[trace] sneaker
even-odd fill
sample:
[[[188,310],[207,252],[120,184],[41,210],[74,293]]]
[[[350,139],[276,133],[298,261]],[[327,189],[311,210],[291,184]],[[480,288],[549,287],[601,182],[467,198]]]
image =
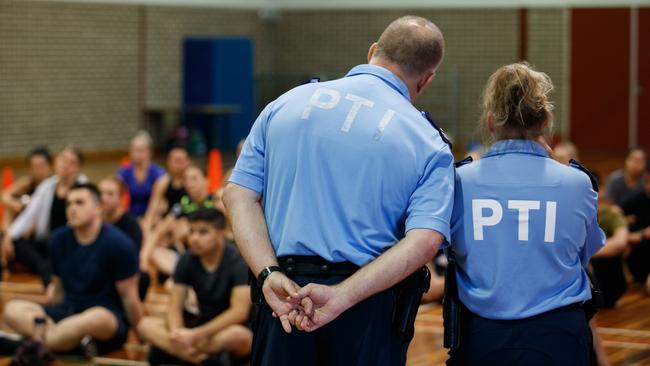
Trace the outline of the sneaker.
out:
[[[85,336],[81,339],[80,343],[80,347],[85,358],[89,360],[91,360],[96,357],[97,357],[99,353],[98,351],[98,347],[96,343],[91,336]]]

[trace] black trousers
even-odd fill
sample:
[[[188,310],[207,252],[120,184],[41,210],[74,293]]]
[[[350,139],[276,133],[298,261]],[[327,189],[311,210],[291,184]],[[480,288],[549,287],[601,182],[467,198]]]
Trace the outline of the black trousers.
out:
[[[404,341],[397,334],[392,325],[392,314],[395,303],[395,290],[388,289],[371,297],[342,313],[337,319],[313,332],[309,333],[294,329],[290,334],[285,333],[278,319],[273,318],[270,308],[266,305],[260,305],[254,325],[254,334],[251,365],[256,366],[294,365],[353,366],[357,365],[390,366],[405,365],[406,354],[410,340]],[[319,277],[315,276],[296,276],[292,278],[300,287],[310,283],[317,283],[331,285],[343,281],[344,276]]]
[[[641,283],[645,283],[647,278],[650,273],[650,240],[643,240],[642,242],[632,247],[632,248],[627,258],[628,267],[633,277],[635,282]]]
[[[31,271],[40,276],[40,277],[45,287],[50,283],[52,272],[51,265],[48,253],[48,243],[45,241],[30,239],[19,239],[14,241],[15,260],[27,266]]]
[[[450,358],[446,364],[450,366],[497,366],[589,366],[592,346],[592,337],[583,311],[578,305],[571,305],[525,319],[515,320],[491,320],[476,315],[465,309],[461,317],[461,331],[460,348],[450,351]]]
[[[598,287],[603,292],[603,308],[609,308],[614,307],[627,288],[627,284],[624,272],[623,262],[623,258],[619,257],[615,257],[611,258],[595,258],[590,261],[593,269],[592,273],[593,273],[592,279]]]

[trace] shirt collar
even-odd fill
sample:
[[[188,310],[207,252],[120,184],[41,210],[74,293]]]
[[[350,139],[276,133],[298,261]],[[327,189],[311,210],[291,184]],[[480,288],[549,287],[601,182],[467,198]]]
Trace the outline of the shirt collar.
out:
[[[410,101],[410,95],[407,87],[403,81],[397,76],[388,70],[382,67],[375,65],[367,64],[363,64],[354,67],[347,73],[346,77],[351,76],[363,74],[369,74],[377,77],[381,79],[385,82],[392,88],[401,94]]]
[[[487,157],[511,153],[520,153],[540,156],[545,157],[549,157],[549,154],[544,147],[535,141],[522,139],[513,139],[509,140],[502,140],[494,143],[482,157]]]

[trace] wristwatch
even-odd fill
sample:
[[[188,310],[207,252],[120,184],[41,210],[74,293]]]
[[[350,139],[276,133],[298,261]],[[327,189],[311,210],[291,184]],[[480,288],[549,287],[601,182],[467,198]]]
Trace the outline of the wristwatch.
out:
[[[281,268],[278,266],[268,266],[270,267],[265,267],[259,274],[257,277],[257,285],[259,289],[262,289],[264,282],[268,276],[272,273],[276,271],[281,271]]]

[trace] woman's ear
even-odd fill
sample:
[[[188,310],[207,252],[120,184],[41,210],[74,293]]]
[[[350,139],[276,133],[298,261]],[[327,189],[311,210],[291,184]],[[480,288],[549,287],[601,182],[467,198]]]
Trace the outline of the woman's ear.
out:
[[[486,120],[485,121],[487,129],[490,133],[494,133],[494,121],[493,114],[490,112],[488,112],[486,116]]]

